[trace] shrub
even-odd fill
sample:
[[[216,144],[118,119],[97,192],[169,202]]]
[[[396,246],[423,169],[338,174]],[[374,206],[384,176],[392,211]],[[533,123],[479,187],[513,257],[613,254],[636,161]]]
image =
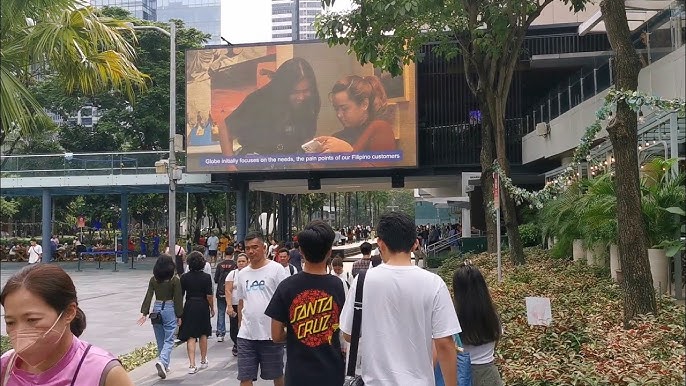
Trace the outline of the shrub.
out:
[[[1,336],[0,337],[0,355],[4,354],[4,353],[10,349],[11,349],[11,345],[9,339],[9,337],[3,335]]]
[[[532,247],[541,245],[542,240],[541,231],[538,225],[534,223],[527,223],[519,226],[520,237],[524,247]]]
[[[658,297],[659,315],[640,317],[628,331],[623,328],[621,289],[607,277],[605,270],[553,259],[548,252],[535,248],[527,248],[527,265],[515,267],[510,264],[507,254],[503,254],[503,283],[497,283],[496,256],[485,253],[468,256],[484,273],[504,327],[504,333],[496,351],[496,362],[507,385],[533,386],[554,385],[684,385],[684,363],[686,359],[684,348],[686,330],[683,323],[686,314],[683,306],[677,305],[668,297]],[[524,296],[542,296],[551,298],[553,321],[550,326],[528,326]],[[461,258],[447,259],[438,271],[450,289],[453,272],[461,262]]]

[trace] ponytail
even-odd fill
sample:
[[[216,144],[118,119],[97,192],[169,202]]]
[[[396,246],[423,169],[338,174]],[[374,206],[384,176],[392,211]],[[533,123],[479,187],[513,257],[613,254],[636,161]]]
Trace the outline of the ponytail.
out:
[[[70,324],[70,330],[76,337],[80,337],[84,331],[86,327],[86,315],[78,305],[76,309],[76,314],[74,318]]]

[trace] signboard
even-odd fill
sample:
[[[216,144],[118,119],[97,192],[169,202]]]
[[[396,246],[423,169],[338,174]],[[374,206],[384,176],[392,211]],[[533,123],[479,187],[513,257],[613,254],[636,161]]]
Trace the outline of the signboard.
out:
[[[500,189],[499,174],[497,173],[493,173],[494,182],[493,191],[493,196],[494,206],[497,208],[501,207],[500,206]]]
[[[189,172],[309,170],[417,167],[416,87],[414,65],[405,66],[403,76],[393,77],[370,66],[361,66],[354,56],[348,54],[345,47],[331,47],[321,41],[293,44],[265,44],[191,50],[186,53],[186,112],[187,168]]]
[[[550,298],[544,297],[526,297],[525,299],[527,311],[527,320],[529,325],[538,325],[549,326],[552,322],[552,315]]]
[[[77,220],[77,224],[76,225],[78,228],[82,228],[86,226],[85,223],[85,217],[83,216],[79,216]]]

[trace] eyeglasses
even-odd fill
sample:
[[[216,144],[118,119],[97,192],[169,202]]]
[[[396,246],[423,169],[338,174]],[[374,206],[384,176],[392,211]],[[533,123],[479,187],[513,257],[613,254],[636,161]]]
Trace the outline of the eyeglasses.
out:
[[[472,260],[468,259],[467,259],[463,261],[462,265],[465,266],[472,266],[473,264]]]

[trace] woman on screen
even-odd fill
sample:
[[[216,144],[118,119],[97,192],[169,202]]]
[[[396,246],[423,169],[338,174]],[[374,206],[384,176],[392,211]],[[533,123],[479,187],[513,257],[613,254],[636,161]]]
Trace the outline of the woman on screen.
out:
[[[283,63],[272,76],[268,84],[250,94],[225,120],[227,129],[223,134],[222,153],[229,156],[234,154],[231,144],[231,138],[237,139],[241,146],[238,155],[252,154],[271,155],[303,153],[301,146],[314,137],[321,105],[314,72],[310,64],[302,58],[293,58]]]
[[[344,129],[329,136],[321,136],[314,139],[321,144],[322,152],[329,153],[380,151],[391,151],[397,149],[396,139],[391,125],[385,116],[387,105],[387,98],[385,90],[379,79],[375,76],[363,76],[351,75],[343,78],[335,83],[329,96],[339,121]]]

